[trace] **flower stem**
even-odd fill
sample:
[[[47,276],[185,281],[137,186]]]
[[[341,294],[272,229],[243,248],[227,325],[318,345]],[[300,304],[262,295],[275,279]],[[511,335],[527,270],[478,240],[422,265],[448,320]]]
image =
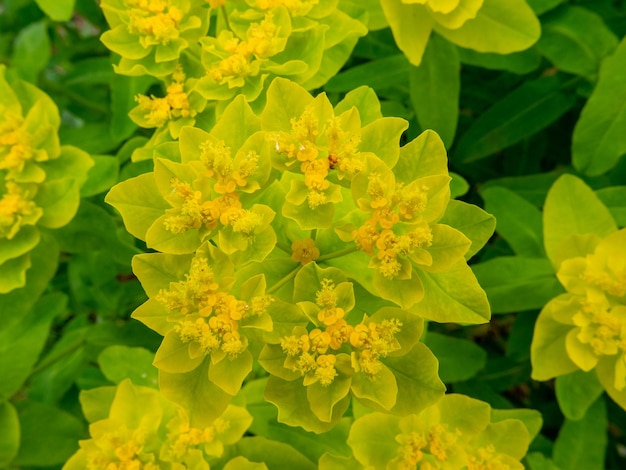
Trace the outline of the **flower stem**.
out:
[[[352,246],[347,248],[330,253],[324,255],[319,257],[316,261],[317,262],[325,261],[347,255],[352,253],[358,251],[358,248],[356,246]]]
[[[266,294],[271,294],[277,291],[293,278],[294,278],[296,274],[297,274],[301,267],[302,266],[298,266],[295,268],[289,273],[280,280],[266,291]]]

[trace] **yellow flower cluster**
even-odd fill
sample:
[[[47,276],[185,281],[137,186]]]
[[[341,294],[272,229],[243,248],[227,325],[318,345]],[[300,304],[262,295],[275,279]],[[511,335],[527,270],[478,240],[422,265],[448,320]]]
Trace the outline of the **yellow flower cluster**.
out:
[[[296,262],[300,262],[302,266],[303,266],[319,258],[320,254],[320,250],[316,247],[313,239],[307,238],[308,239],[294,241],[291,246],[292,252],[291,258]]]
[[[492,444],[488,445],[477,449],[474,454],[468,455],[467,470],[509,470],[512,468],[507,463],[502,461],[503,457],[502,454],[497,454],[495,448]]]
[[[28,131],[23,127],[24,121],[21,117],[7,111],[0,122],[0,170],[8,170],[10,174],[14,175],[20,173],[24,170],[25,162],[29,160],[40,161],[48,160],[49,157],[47,153],[33,147],[32,142],[32,137]]]
[[[131,430],[123,426],[117,429],[112,429],[101,436],[95,441],[82,442],[83,447],[87,452],[86,458],[87,470],[159,470],[160,466],[155,461],[159,458],[154,452],[150,452],[146,447],[147,436],[145,431],[138,429]]]
[[[277,36],[278,28],[274,22],[272,12],[267,12],[260,23],[253,23],[249,26],[245,40],[234,37],[230,31],[224,31],[219,38],[225,52],[230,55],[217,63],[207,71],[207,75],[214,81],[221,84],[232,78],[241,78],[258,72],[258,67],[251,67],[252,60],[265,60],[278,52]]]
[[[445,462],[449,459],[449,452],[457,445],[457,441],[462,433],[457,429],[453,432],[449,431],[447,424],[439,423],[431,426],[427,433],[423,433],[413,432],[405,434],[400,434],[396,436],[396,440],[401,446],[399,453],[399,467],[404,470],[413,470],[420,464],[419,468],[423,470],[434,470],[440,468],[439,464]],[[432,456],[435,460],[424,460],[425,454]]]
[[[336,286],[332,280],[324,279],[321,284],[321,288],[316,294],[316,303],[319,308],[318,320],[324,324],[324,330],[316,328],[309,332],[302,328],[294,329],[298,333],[281,339],[281,348],[287,356],[283,367],[298,372],[305,377],[303,385],[307,386],[318,381],[324,386],[330,385],[338,374],[335,368],[336,360],[335,352],[339,351],[345,344],[352,348],[352,366],[356,372],[361,371],[372,379],[383,367],[379,359],[400,348],[399,344],[394,335],[399,332],[402,325],[397,319],[384,320],[378,324],[374,322],[362,323],[354,327],[346,322],[344,309],[337,306]]]
[[[202,428],[195,428],[190,426],[188,420],[183,420],[178,427],[177,432],[173,432],[168,435],[169,451],[176,461],[181,461],[187,457],[192,449],[195,449],[204,444],[210,444],[215,442],[220,435],[230,428],[230,422],[222,418],[217,418],[212,425]]]
[[[193,258],[190,270],[183,280],[171,284],[168,290],[162,289],[156,297],[173,315],[170,320],[176,323],[174,330],[184,343],[192,343],[201,354],[209,354],[220,350],[233,359],[247,348],[247,340],[239,333],[240,321],[246,317],[262,315],[273,301],[271,296],[266,295],[253,297],[249,303],[238,299],[234,296],[222,290],[205,257],[198,255]]]
[[[147,128],[160,127],[169,121],[181,117],[193,117],[198,113],[190,107],[188,92],[185,91],[185,76],[179,64],[176,70],[172,76],[172,81],[166,88],[166,96],[162,98],[158,98],[154,96],[148,96],[139,94],[135,97],[135,101],[139,104],[140,109],[146,113],[143,115],[144,123],[141,124]]]
[[[180,234],[193,229],[215,230],[219,225],[232,227],[233,231],[247,238],[253,238],[256,229],[264,223],[264,214],[242,208],[238,191],[249,191],[257,188],[249,180],[259,169],[259,156],[253,150],[232,158],[230,148],[224,145],[223,140],[216,144],[208,141],[201,145],[200,170],[201,178],[207,177],[214,181],[211,190],[221,195],[214,199],[203,196],[202,191],[194,189],[191,184],[173,178],[170,183],[172,191],[165,199],[174,206],[165,212],[164,224],[166,229],[175,234]]]
[[[14,237],[23,225],[27,223],[33,225],[43,213],[42,209],[37,206],[32,200],[33,192],[26,189],[23,185],[19,185],[13,182],[9,181],[5,183],[7,192],[0,197],[0,237],[4,237],[10,239]]]
[[[365,221],[363,225],[352,232],[352,236],[358,248],[373,257],[371,265],[377,268],[386,279],[396,279],[401,273],[403,267],[398,257],[412,255],[416,249],[430,247],[433,239],[431,227],[421,219],[427,204],[427,187],[420,187],[413,183],[406,186],[400,184],[396,185],[395,192],[389,197],[384,181],[377,173],[369,175],[367,193],[370,199],[366,203],[372,211],[371,217]],[[411,228],[405,233],[398,235],[393,230],[399,223],[408,224]]]
[[[304,176],[304,184],[308,190],[307,201],[310,208],[314,209],[329,202],[327,192],[332,184],[327,179],[331,170],[336,170],[339,179],[352,176],[362,169],[362,161],[358,152],[360,138],[356,133],[345,131],[341,126],[340,119],[334,116],[321,124],[315,114],[313,107],[308,105],[300,117],[291,119],[291,132],[277,132],[270,134],[270,139],[274,141],[274,149],[288,160],[286,162],[287,168],[300,161],[300,171]]]
[[[179,24],[183,17],[183,11],[166,0],[125,0],[125,5],[128,10],[129,19],[128,28],[129,33],[139,35],[139,41],[144,48],[157,44],[167,45],[171,40],[176,39],[180,36]]]

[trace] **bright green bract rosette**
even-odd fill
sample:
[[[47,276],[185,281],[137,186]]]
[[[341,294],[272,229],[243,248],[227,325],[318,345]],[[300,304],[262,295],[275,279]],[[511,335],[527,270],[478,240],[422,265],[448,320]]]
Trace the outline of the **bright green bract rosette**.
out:
[[[348,442],[354,454],[350,468],[370,468],[396,470],[419,468],[423,470],[478,470],[482,469],[505,470],[521,470],[525,468],[520,461],[525,455],[532,438],[538,433],[541,423],[538,412],[527,410],[492,410],[487,403],[458,394],[449,394],[435,404],[420,412],[403,418],[376,413],[367,414],[356,419],[350,431]],[[342,459],[326,455],[320,461],[320,469],[334,469]]]
[[[320,87],[342,67],[359,37],[365,35],[367,31],[363,24],[342,11],[336,0],[302,1],[252,1],[246,2],[224,1],[221,11],[228,15],[225,28],[219,28],[216,36],[202,39],[202,62],[207,74],[200,80],[197,89],[207,100],[231,100],[237,94],[243,94],[250,101],[256,100],[264,88],[264,84],[276,76],[285,77],[310,89]]]
[[[101,40],[109,49],[121,56],[120,63],[114,67],[118,74],[137,76],[147,74],[157,77],[162,77],[174,72],[182,51],[197,44],[198,40],[207,33],[209,24],[209,13],[205,2],[197,0],[104,0],[100,6],[112,30],[103,33]]]
[[[555,269],[557,278],[566,292],[548,301],[536,321],[531,349],[532,377],[537,380],[547,380],[556,377],[557,399],[568,417],[580,418],[604,389],[619,406],[626,409],[626,229],[619,229],[608,209],[583,181],[573,175],[563,175],[553,185],[548,194],[544,208],[544,240],[547,254]]]
[[[42,230],[59,228],[69,223],[77,211],[80,199],[79,191],[93,162],[89,155],[75,147],[60,145],[58,134],[60,119],[57,107],[47,95],[32,85],[14,78],[4,67],[0,65],[0,293],[5,293],[24,285],[26,271],[31,265],[30,252],[41,240]]]
[[[155,389],[134,385],[127,379],[115,387],[102,387],[81,392],[81,401],[85,415],[90,422],[89,430],[91,438],[79,442],[80,448],[64,465],[63,470],[106,469],[115,468],[126,469],[134,468],[147,470],[192,468],[198,470],[209,470],[209,463],[222,457],[225,446],[239,442],[252,421],[252,417],[244,408],[232,406],[214,420],[195,420],[182,408],[168,401]],[[246,459],[239,457],[237,469],[256,468]]]
[[[155,170],[115,185],[105,199],[120,211],[128,231],[159,252],[135,256],[132,268],[150,298],[132,315],[164,337],[155,358],[162,393],[194,414],[212,420],[228,406],[257,362],[270,374],[265,386],[265,399],[278,407],[278,421],[317,433],[329,431],[343,418],[351,403],[405,417],[435,403],[445,392],[435,356],[420,340],[425,318],[438,321],[485,323],[490,314],[486,299],[466,261],[483,246],[493,232],[493,219],[478,208],[450,200],[450,181],[444,144],[431,130],[401,148],[399,142],[407,121],[382,116],[378,99],[370,88],[359,88],[333,107],[325,93],[313,97],[299,84],[277,77],[268,88],[264,111],[258,117],[242,95],[228,105],[211,131],[183,126],[179,141],[157,145],[154,154]]]

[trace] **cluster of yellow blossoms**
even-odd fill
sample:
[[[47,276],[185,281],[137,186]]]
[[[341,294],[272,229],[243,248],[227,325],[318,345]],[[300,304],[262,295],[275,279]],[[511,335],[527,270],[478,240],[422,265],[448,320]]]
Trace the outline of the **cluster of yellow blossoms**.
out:
[[[145,48],[157,44],[167,45],[172,40],[178,38],[180,34],[179,27],[179,23],[183,17],[183,11],[175,5],[171,5],[167,0],[125,0],[124,3],[129,15],[128,29],[129,33],[138,35],[140,44]]]
[[[223,414],[214,420],[197,423],[192,422],[187,412],[180,407],[165,400],[157,390],[134,385],[127,379],[118,384],[112,404],[100,401],[93,405],[101,407],[100,414],[107,417],[89,424],[91,439],[79,441],[80,449],[65,463],[64,470],[147,470],[196,468],[209,470],[208,457],[220,457],[223,453],[225,444],[232,444],[240,439],[253,419],[244,408],[229,406]],[[94,389],[83,393],[95,393],[97,397],[103,389]]]
[[[27,90],[34,95],[28,99],[37,99],[34,104],[30,103],[31,109],[25,108],[26,104],[21,102],[22,96],[17,95],[12,89],[12,84],[6,81],[4,67],[0,67],[0,86],[7,92],[0,100],[0,238],[13,239],[23,225],[35,225],[43,213],[33,200],[38,190],[38,186],[46,180],[45,170],[37,164],[59,157],[60,151],[57,130],[59,120],[58,112],[49,98],[36,88]]]
[[[189,98],[188,94],[185,90],[185,75],[179,65],[172,76],[172,82],[166,87],[166,96],[162,98],[153,96],[149,97],[145,95],[138,94],[134,99],[139,105],[140,110],[144,113],[143,118],[142,126],[147,128],[160,127],[172,119],[191,117],[195,116],[197,112],[190,107]]]
[[[382,320],[379,324],[374,322],[362,323],[354,327],[346,322],[344,309],[337,306],[336,286],[331,279],[323,279],[320,290],[316,294],[316,304],[320,309],[317,315],[318,320],[324,325],[324,330],[316,328],[309,332],[301,327],[294,330],[295,334],[281,339],[281,348],[287,356],[283,367],[298,372],[304,377],[304,386],[309,385],[318,381],[324,386],[330,385],[338,374],[335,368],[337,359],[333,352],[338,352],[345,344],[352,348],[352,367],[357,372],[361,371],[372,379],[382,368],[380,359],[401,348],[394,335],[399,332],[402,325],[397,319]]]
[[[531,352],[531,359],[533,366],[533,379],[544,380],[580,369],[586,372],[596,369],[599,380],[610,395],[623,407],[626,403],[626,259],[623,248],[626,243],[626,229],[621,229],[594,243],[594,248],[588,254],[567,259],[560,264],[557,276],[567,292],[551,300],[543,309],[536,323]],[[551,361],[545,361],[545,355],[542,351],[554,344],[557,330],[562,357],[558,368]]]
[[[222,142],[214,143],[208,141],[201,145],[200,165],[196,167],[202,178],[213,180],[212,190],[220,196],[213,199],[198,189],[194,189],[190,183],[182,182],[174,177],[170,183],[172,193],[165,198],[173,207],[165,212],[164,227],[176,235],[194,229],[215,230],[219,225],[232,227],[233,231],[249,238],[253,237],[256,229],[266,222],[263,214],[252,209],[243,209],[239,196],[238,190],[246,190],[250,183],[249,179],[258,171],[259,156],[253,151],[238,154],[234,159],[231,155],[231,149]]]
[[[147,433],[142,430],[132,430],[122,427],[104,434],[95,442],[90,442],[91,445],[85,446],[87,453],[86,458],[87,470],[159,470],[160,466],[156,463],[157,457],[154,451],[148,450],[146,444]]]
[[[30,191],[23,185],[19,185],[11,181],[5,182],[6,192],[0,199],[0,236],[9,239],[13,238],[18,232],[23,224],[34,225],[43,213],[42,209],[33,202],[34,191]]]
[[[425,470],[434,470],[438,468],[438,465],[424,460],[424,454],[428,454],[434,458],[436,463],[448,461],[448,454],[450,450],[454,448],[461,433],[457,428],[454,432],[450,432],[447,424],[438,423],[430,427],[427,433],[423,433],[413,432],[405,434],[400,434],[396,436],[396,440],[401,446],[399,453],[399,467],[403,470],[414,470],[421,461],[420,469]]]
[[[451,433],[447,424],[434,424],[426,434],[414,432],[396,436],[396,441],[401,444],[398,461],[398,468],[402,470],[437,470],[447,468],[458,468],[449,464],[451,453],[458,453],[459,440],[463,434],[457,429]],[[468,470],[511,470],[510,466],[502,460],[504,456],[497,453],[495,448],[491,443],[483,447],[469,450],[465,457],[464,467]]]
[[[320,254],[320,250],[316,247],[313,239],[308,238],[303,240],[297,240],[292,243],[292,253],[291,257],[293,261],[299,262],[303,266],[319,258]]]
[[[313,105],[308,105],[299,118],[291,118],[291,132],[275,132],[270,134],[270,138],[274,143],[274,147],[277,153],[287,159],[284,163],[288,168],[300,161],[299,171],[304,175],[304,183],[308,191],[306,198],[309,207],[313,209],[330,202],[339,202],[330,196],[331,191],[339,189],[327,179],[331,170],[336,170],[338,178],[351,177],[362,169],[362,160],[358,148],[360,137],[356,132],[347,131],[343,129],[339,117],[331,117],[325,122],[320,122],[315,115]]]
[[[190,426],[190,422],[181,415],[176,422],[172,421],[167,425],[171,432],[168,436],[167,443],[167,453],[171,454],[173,461],[183,461],[190,453],[190,451],[197,449],[201,446],[205,447],[212,445],[218,447],[216,454],[221,452],[221,446],[218,438],[230,429],[231,422],[221,417],[216,419],[210,426],[199,428]]]
[[[367,210],[372,212],[371,217],[361,226],[352,232],[352,236],[358,248],[373,258],[371,266],[376,267],[383,276],[388,279],[394,279],[403,276],[403,265],[400,260],[400,256],[406,257],[415,256],[416,249],[430,247],[433,239],[432,231],[429,225],[422,220],[422,214],[426,208],[428,200],[427,195],[428,188],[413,183],[406,186],[397,183],[394,193],[388,196],[385,183],[377,173],[373,173],[368,176],[367,194],[370,201],[361,200]],[[394,231],[394,227],[404,229],[404,233],[398,234]]]
[[[277,35],[278,28],[274,21],[274,16],[271,11],[266,13],[263,20],[258,23],[253,23],[249,26],[245,40],[241,40],[228,31],[222,32],[218,40],[224,50],[229,55],[210,67],[207,71],[207,75],[215,82],[222,83],[231,78],[239,78],[258,73],[258,64],[252,66],[253,60],[264,60],[276,54],[279,50]]]
[[[202,256],[195,256],[192,261],[190,270],[183,280],[171,284],[168,290],[162,289],[156,298],[160,302],[173,314],[172,319],[176,324],[174,329],[184,343],[192,343],[195,349],[206,355],[220,350],[231,358],[236,357],[246,349],[248,340],[239,333],[240,321],[246,317],[262,315],[273,301],[272,297],[267,295],[254,297],[249,303],[238,299],[227,292],[223,292],[206,258]]]

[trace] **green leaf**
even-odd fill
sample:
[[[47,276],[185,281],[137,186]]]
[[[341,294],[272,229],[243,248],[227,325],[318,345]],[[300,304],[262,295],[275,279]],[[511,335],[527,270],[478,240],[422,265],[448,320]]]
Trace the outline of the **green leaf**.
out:
[[[56,407],[32,401],[19,403],[18,408],[21,431],[21,439],[19,453],[13,463],[17,466],[47,466],[63,464],[78,448],[78,440],[86,437],[86,433],[82,422],[74,416]]]
[[[349,362],[349,358],[346,354],[336,356],[338,360],[336,366],[338,374],[330,385],[324,386],[318,381],[306,387],[306,396],[311,410],[316,417],[323,422],[336,422],[338,416],[334,411],[336,406],[342,407],[350,393],[352,378],[352,371]],[[339,416],[341,419],[343,412]]]
[[[94,166],[89,171],[87,175],[87,179],[81,188],[80,193],[81,197],[87,197],[99,194],[109,189],[118,181],[119,169],[119,160],[115,157],[98,155],[92,157],[94,161]]]
[[[595,234],[602,238],[617,230],[615,223],[609,211],[602,203],[590,188],[580,179],[572,175],[564,174],[556,181],[550,190],[545,201],[543,217],[544,237],[546,252],[554,267],[558,268],[567,254],[558,249],[565,239],[573,235]]]
[[[462,48],[458,48],[459,57],[462,63],[488,69],[503,70],[518,74],[527,74],[532,72],[540,66],[541,62],[541,55],[537,52],[535,48],[528,49],[524,51],[508,54],[482,53],[468,49]]]
[[[546,457],[543,453],[537,452],[531,452],[526,455],[525,461],[528,466],[529,470],[561,470],[554,463],[552,459]]]
[[[150,351],[144,348],[134,347],[129,347],[121,345],[115,345],[108,347],[102,351],[98,357],[98,363],[104,376],[111,381],[117,384],[128,377],[135,385],[147,386],[157,388],[157,370],[152,364],[155,355]]]
[[[486,244],[491,237],[496,226],[496,219],[490,214],[486,212],[478,206],[461,201],[451,200],[448,204],[446,211],[439,222],[443,224],[449,225],[461,232],[473,242],[465,255],[465,259],[469,259],[474,255]]]
[[[609,210],[613,218],[619,227],[623,227],[626,226],[626,186],[615,186],[611,187],[602,188],[596,191],[596,195]]]
[[[435,34],[429,41],[419,67],[412,66],[409,73],[411,102],[421,129],[433,129],[439,134],[447,149],[451,146],[456,130],[458,117],[460,88],[460,62],[456,47]]]
[[[361,86],[367,86],[379,90],[387,88],[392,86],[406,83],[410,67],[408,62],[404,55],[399,54],[371,61],[361,65],[358,65],[338,74],[329,80],[324,89],[330,92],[344,92],[349,91]]]
[[[103,386],[81,391],[79,395],[79,399],[83,413],[88,422],[92,423],[101,420],[108,418],[111,406],[114,400],[117,389],[117,386]]]
[[[444,383],[451,383],[467,380],[475,376],[478,372],[484,368],[487,358],[486,352],[480,347],[471,341],[431,332],[428,332],[423,341],[431,350],[437,358],[439,362],[439,376]]]
[[[290,446],[281,442],[273,441],[260,437],[247,437],[240,440],[234,447],[236,454],[244,457],[254,462],[264,462],[269,470],[279,470],[288,468],[302,470],[314,470],[316,465],[296,450]]]
[[[546,258],[528,258],[517,256],[515,257],[499,257],[471,266],[479,283],[485,290],[493,313],[510,313],[542,308],[548,301],[564,291],[557,279],[553,267]]]
[[[104,201],[116,208],[122,216],[127,231],[137,238],[145,240],[146,233],[151,226],[170,206],[163,198],[158,190],[153,173],[147,173],[124,181],[111,188]]]
[[[67,298],[62,293],[54,293],[43,297],[30,309],[15,318],[8,318],[9,322],[5,324],[0,332],[0,369],[2,373],[2,381],[0,381],[0,397],[7,399],[19,391],[25,381],[29,376],[44,346],[49,333],[51,322],[58,315],[66,309]],[[4,297],[4,301],[8,300],[10,295],[15,299],[20,291],[15,292]],[[10,306],[10,301],[5,305],[0,305],[0,311],[9,312],[5,308]],[[20,290],[34,290],[28,286]]]
[[[461,175],[456,173],[450,172],[450,176],[452,177],[450,184],[451,195],[449,196],[453,199],[460,197],[466,194],[469,190],[470,186],[466,179]]]
[[[491,422],[494,423],[510,419],[514,419],[522,421],[530,436],[531,441],[538,435],[542,428],[543,424],[543,419],[541,414],[539,411],[531,409],[515,409],[497,410],[493,409],[491,413]]]
[[[46,66],[50,58],[50,41],[47,30],[47,22],[41,21],[29,25],[20,31],[16,38],[14,48],[12,59],[12,65],[18,73],[23,79],[32,83],[36,83],[39,74]]]
[[[359,151],[364,152],[372,152],[382,160],[390,167],[395,166],[399,158],[400,150],[398,144],[404,131],[406,131],[408,124],[406,120],[392,117],[385,117],[374,121],[364,126],[361,131],[361,142],[359,146]]]
[[[226,393],[209,379],[208,370],[211,358],[206,358],[201,365],[190,372],[177,374],[173,374],[160,371],[159,376],[159,386],[162,394],[168,399],[184,407],[189,413],[191,421],[191,426],[205,426],[207,422],[212,422],[224,412],[233,397]]]
[[[555,389],[558,402],[561,410],[567,419],[574,421],[582,419],[591,405],[596,401],[603,391],[603,386],[599,381],[595,371],[584,372],[580,370],[556,378],[556,385]]]
[[[478,118],[463,135],[458,142],[454,158],[466,163],[484,158],[521,141],[544,129],[565,114],[575,103],[576,99],[574,95],[563,90],[560,81],[557,77],[541,77],[541,78],[525,82],[509,94],[501,99]]]
[[[395,375],[398,389],[396,404],[390,409],[389,413],[402,416],[419,413],[423,409],[439,400],[443,395],[446,388],[438,376],[438,361],[431,351],[422,343],[417,343],[410,352],[403,356],[397,357],[388,357],[382,361],[391,371]]]
[[[485,0],[476,17],[467,21],[459,29],[447,29],[435,24],[434,27],[435,31],[450,41],[460,46],[482,52],[493,52],[503,54],[525,50],[536,42],[540,35],[540,23],[532,10],[524,0]]]
[[[54,21],[63,22],[70,20],[71,17],[74,10],[75,0],[36,0],[37,5],[44,11],[44,13]]]
[[[433,20],[422,5],[408,4],[394,0],[381,0],[381,5],[388,23],[391,28],[395,41],[398,47],[406,56],[413,65],[419,66],[430,36],[433,25]]]
[[[269,402],[274,404],[278,409],[278,422],[291,426],[299,426],[307,431],[317,433],[323,433],[328,431],[332,428],[339,422],[349,405],[350,401],[349,395],[337,403],[332,409],[332,415],[329,421],[321,421],[312,411],[307,396],[307,387],[304,387],[301,380],[287,381],[271,376],[268,380],[264,395],[265,399]]]
[[[626,72],[626,38],[624,38],[613,55],[605,59],[601,65],[598,82],[592,94],[584,107],[573,133],[572,150],[572,160],[575,168],[591,176],[600,175],[613,168],[619,159],[626,151],[626,133],[621,131],[626,125],[626,82],[622,79]]]
[[[243,389],[246,399],[246,409],[255,417],[250,429],[253,434],[288,444],[298,450],[312,461],[316,462],[325,451],[337,455],[349,456],[351,452],[346,441],[351,422],[350,418],[343,418],[333,429],[321,434],[317,434],[305,431],[301,428],[284,425],[277,421],[278,412],[275,406],[265,401],[262,394],[267,379],[260,379],[249,383]]]
[[[373,89],[365,86],[362,86],[348,92],[344,97],[334,108],[336,117],[346,111],[349,111],[353,106],[357,108],[361,121],[361,125],[365,126],[383,117],[380,110],[380,102]]]
[[[444,175],[448,175],[448,161],[446,151],[442,141],[438,134],[434,131],[426,130],[413,140],[401,148],[398,163],[392,168],[397,181],[405,183],[409,183],[419,178],[430,176]]]
[[[560,302],[567,302],[569,298],[569,294],[564,294],[549,302],[541,312],[536,322],[533,340],[531,346],[531,353],[532,373],[531,377],[535,380],[548,380],[555,377],[573,372],[579,369],[568,356],[565,344],[565,340],[567,335],[572,329],[571,325],[567,325],[557,322],[553,317],[553,311]]]
[[[481,191],[480,193],[485,202],[485,210],[493,214],[497,221],[496,230],[507,242],[518,256],[535,257],[541,258],[545,256],[542,232],[542,214],[536,207],[514,192],[502,187],[490,187]]]
[[[253,360],[251,352],[246,350],[233,359],[227,357],[216,363],[212,363],[209,368],[209,380],[230,395],[236,395],[239,391],[244,380],[252,369],[253,364]]]
[[[379,407],[385,410],[389,410],[395,405],[398,391],[396,379],[393,373],[383,364],[383,368],[378,372],[374,378],[370,378],[363,373],[357,373],[353,375],[351,390],[355,397],[363,402],[366,406],[370,403],[374,403]]]
[[[124,76],[116,73],[112,78],[110,83],[111,91],[110,105],[111,107],[111,124],[109,128],[110,135],[113,140],[117,142],[122,141],[130,137],[138,127],[129,117],[128,114],[136,105],[135,97],[139,94],[144,93],[155,80],[149,76]]]
[[[560,4],[564,2],[564,0],[527,0],[528,3],[538,16],[556,7]]]
[[[305,107],[313,101],[311,95],[303,88],[295,83],[285,79],[279,78],[275,78],[267,89],[266,96],[267,103],[261,116],[261,121],[263,130],[279,131],[291,131],[291,119],[302,115]]]
[[[211,131],[211,135],[225,142],[226,146],[230,147],[234,154],[243,144],[249,136],[256,132],[261,130],[260,119],[255,115],[245,99],[243,95],[238,95],[226,108]]]
[[[352,449],[357,460],[367,468],[387,468],[387,464],[398,457],[399,443],[395,440],[396,436],[402,433],[399,424],[400,420],[396,417],[381,413],[371,413],[363,416],[356,420],[351,428],[348,443]]]
[[[7,467],[17,455],[20,444],[20,424],[17,413],[13,405],[9,402],[0,403],[0,429],[2,429],[2,433],[0,433],[0,467]]]
[[[417,271],[424,287],[424,298],[415,308],[416,313],[426,319],[438,322],[449,322],[479,324],[487,322],[491,314],[487,296],[480,286],[468,265],[464,261],[458,263],[449,270],[439,273],[428,273]]]
[[[409,268],[410,278],[402,278],[389,279],[385,277],[378,271],[374,271],[373,284],[374,292],[385,300],[389,300],[404,309],[408,309],[420,302],[423,298],[424,294],[424,288],[416,269],[412,269],[409,261],[403,260],[401,275],[406,273],[405,268]]]
[[[583,468],[587,470],[601,470],[605,468],[605,455],[607,444],[607,429],[608,425],[606,405],[602,396],[591,406],[583,419],[576,421],[566,420],[562,427],[554,444],[553,457],[555,463],[561,470],[574,470]]]
[[[164,338],[154,357],[154,364],[160,371],[175,374],[181,374],[191,372],[198,368],[205,358],[202,354],[196,357],[191,357],[190,352],[190,344],[182,341],[179,334],[172,329]]]
[[[615,35],[598,15],[584,8],[575,6],[569,6],[558,9],[542,18],[542,35],[537,44],[537,49],[560,70],[583,76],[591,81],[595,81],[601,61],[616,48],[618,41]]]

